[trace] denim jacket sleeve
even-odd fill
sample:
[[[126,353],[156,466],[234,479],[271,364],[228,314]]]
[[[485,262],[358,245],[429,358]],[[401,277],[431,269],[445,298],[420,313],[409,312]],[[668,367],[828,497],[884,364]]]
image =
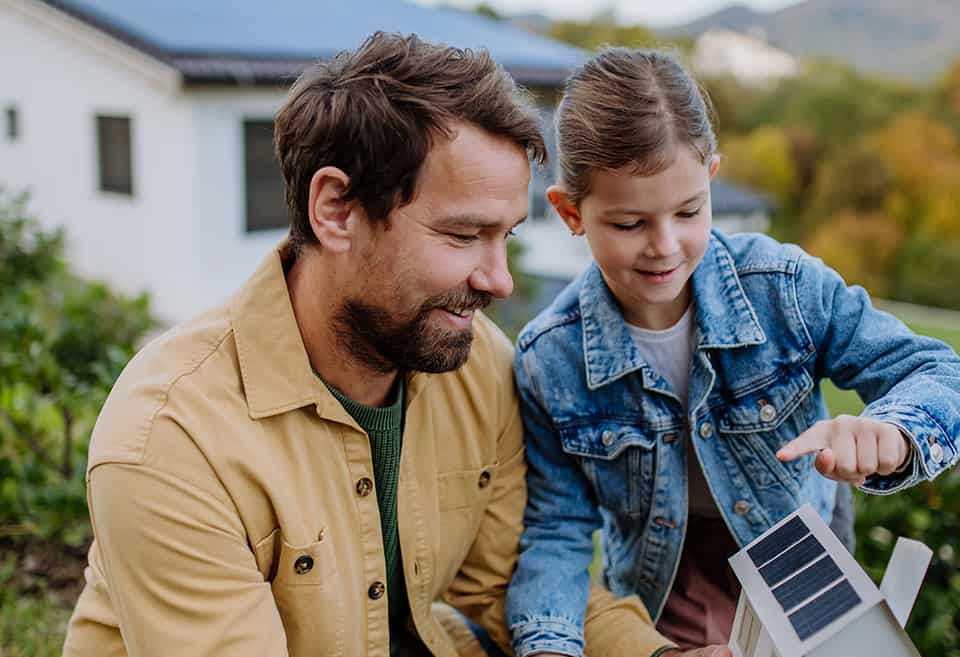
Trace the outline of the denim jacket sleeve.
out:
[[[915,334],[898,319],[873,307],[865,290],[858,286],[847,286],[838,274],[810,256],[801,256],[796,284],[799,309],[816,351],[816,374],[831,379],[839,388],[855,390],[868,405],[861,415],[896,425],[912,443],[911,465],[902,472],[886,476],[870,476],[860,489],[873,494],[890,494],[924,480],[931,480],[959,460],[957,437],[960,432],[960,359],[950,347],[941,341]]]
[[[590,585],[588,569],[593,553],[592,534],[601,525],[597,502],[588,482],[574,458],[563,451],[558,433],[543,405],[538,390],[541,375],[534,352],[517,350],[515,369],[526,440],[528,497],[519,561],[507,592],[507,620],[516,657],[522,657],[541,652],[551,652],[579,657],[584,654],[585,634],[590,643],[588,654],[620,657],[648,655],[670,643],[655,631],[648,613],[637,597],[616,598],[602,587]]]

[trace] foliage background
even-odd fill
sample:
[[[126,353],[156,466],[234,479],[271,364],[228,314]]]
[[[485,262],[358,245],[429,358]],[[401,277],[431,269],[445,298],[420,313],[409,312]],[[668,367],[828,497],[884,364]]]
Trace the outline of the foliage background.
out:
[[[917,86],[865,76],[835,61],[811,60],[799,76],[764,86],[746,86],[727,78],[702,80],[714,104],[723,161],[720,175],[762,191],[773,202],[772,233],[780,239],[797,242],[878,297],[960,310],[960,69],[959,61],[931,85]],[[86,448],[96,415],[116,376],[155,325],[146,295],[130,299],[74,274],[64,262],[64,234],[45,230],[29,215],[25,199],[0,191],[0,657],[59,655],[70,609],[79,590],[90,532],[86,512],[84,476]],[[960,469],[892,497],[857,496],[857,557],[878,582],[897,535],[927,542],[936,554],[907,629],[924,657],[960,657],[960,573],[957,537],[960,533]],[[590,49],[606,43],[634,46],[665,45],[643,26],[622,26],[602,17],[594,21],[553,23],[550,36]],[[898,307],[895,312],[918,332],[939,337],[960,349],[960,321],[947,314],[932,322],[928,314]],[[825,387],[832,412],[858,413],[862,406],[855,394]],[[515,331],[528,319],[513,308],[500,319]],[[536,282],[519,275],[518,295],[535,296]],[[682,41],[668,45],[684,56],[692,44]]]

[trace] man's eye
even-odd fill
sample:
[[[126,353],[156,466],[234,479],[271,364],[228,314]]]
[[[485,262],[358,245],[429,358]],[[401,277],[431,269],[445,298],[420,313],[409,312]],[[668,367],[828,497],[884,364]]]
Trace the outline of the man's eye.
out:
[[[465,244],[472,242],[476,240],[478,236],[477,235],[465,234],[450,233],[449,235],[455,240]]]
[[[505,239],[516,237],[516,233],[515,230],[511,230],[507,231]]]

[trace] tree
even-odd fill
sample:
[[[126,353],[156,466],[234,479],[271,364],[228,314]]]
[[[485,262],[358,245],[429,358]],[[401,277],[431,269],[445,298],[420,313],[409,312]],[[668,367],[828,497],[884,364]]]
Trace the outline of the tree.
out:
[[[147,331],[154,325],[145,294],[131,300],[115,293],[102,283],[86,281],[72,274],[63,259],[64,241],[61,231],[44,231],[28,213],[25,196],[11,197],[0,189],[0,482],[0,535],[41,538],[76,545],[84,544],[89,535],[84,486],[84,463],[90,430],[111,386]]]
[[[895,278],[897,271],[897,260],[903,244],[903,232],[897,221],[878,213],[860,214],[850,210],[843,210],[822,224],[805,245],[809,252],[820,257],[830,266],[838,271],[848,284],[860,284],[872,295],[889,298],[895,287]]]
[[[722,150],[724,157],[721,168],[724,177],[741,184],[766,193],[777,201],[778,205],[787,205],[791,203],[798,180],[797,173],[792,154],[792,146],[787,135],[782,129],[772,126],[763,126],[743,137],[736,137],[728,140]]]

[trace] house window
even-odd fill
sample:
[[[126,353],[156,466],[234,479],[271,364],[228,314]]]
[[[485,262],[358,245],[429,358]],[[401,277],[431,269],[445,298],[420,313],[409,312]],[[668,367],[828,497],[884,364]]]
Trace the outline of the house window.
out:
[[[274,229],[285,229],[289,226],[284,199],[282,179],[278,163],[275,158],[273,142],[274,132],[273,122],[268,120],[245,120],[244,126],[245,191],[246,199],[246,232]]]
[[[6,121],[6,133],[9,140],[14,141],[18,139],[20,131],[19,120],[19,113],[16,107],[10,106],[5,109]]]
[[[96,119],[98,147],[99,171],[99,190],[133,196],[132,178],[131,118],[123,116],[106,116],[98,115]]]

